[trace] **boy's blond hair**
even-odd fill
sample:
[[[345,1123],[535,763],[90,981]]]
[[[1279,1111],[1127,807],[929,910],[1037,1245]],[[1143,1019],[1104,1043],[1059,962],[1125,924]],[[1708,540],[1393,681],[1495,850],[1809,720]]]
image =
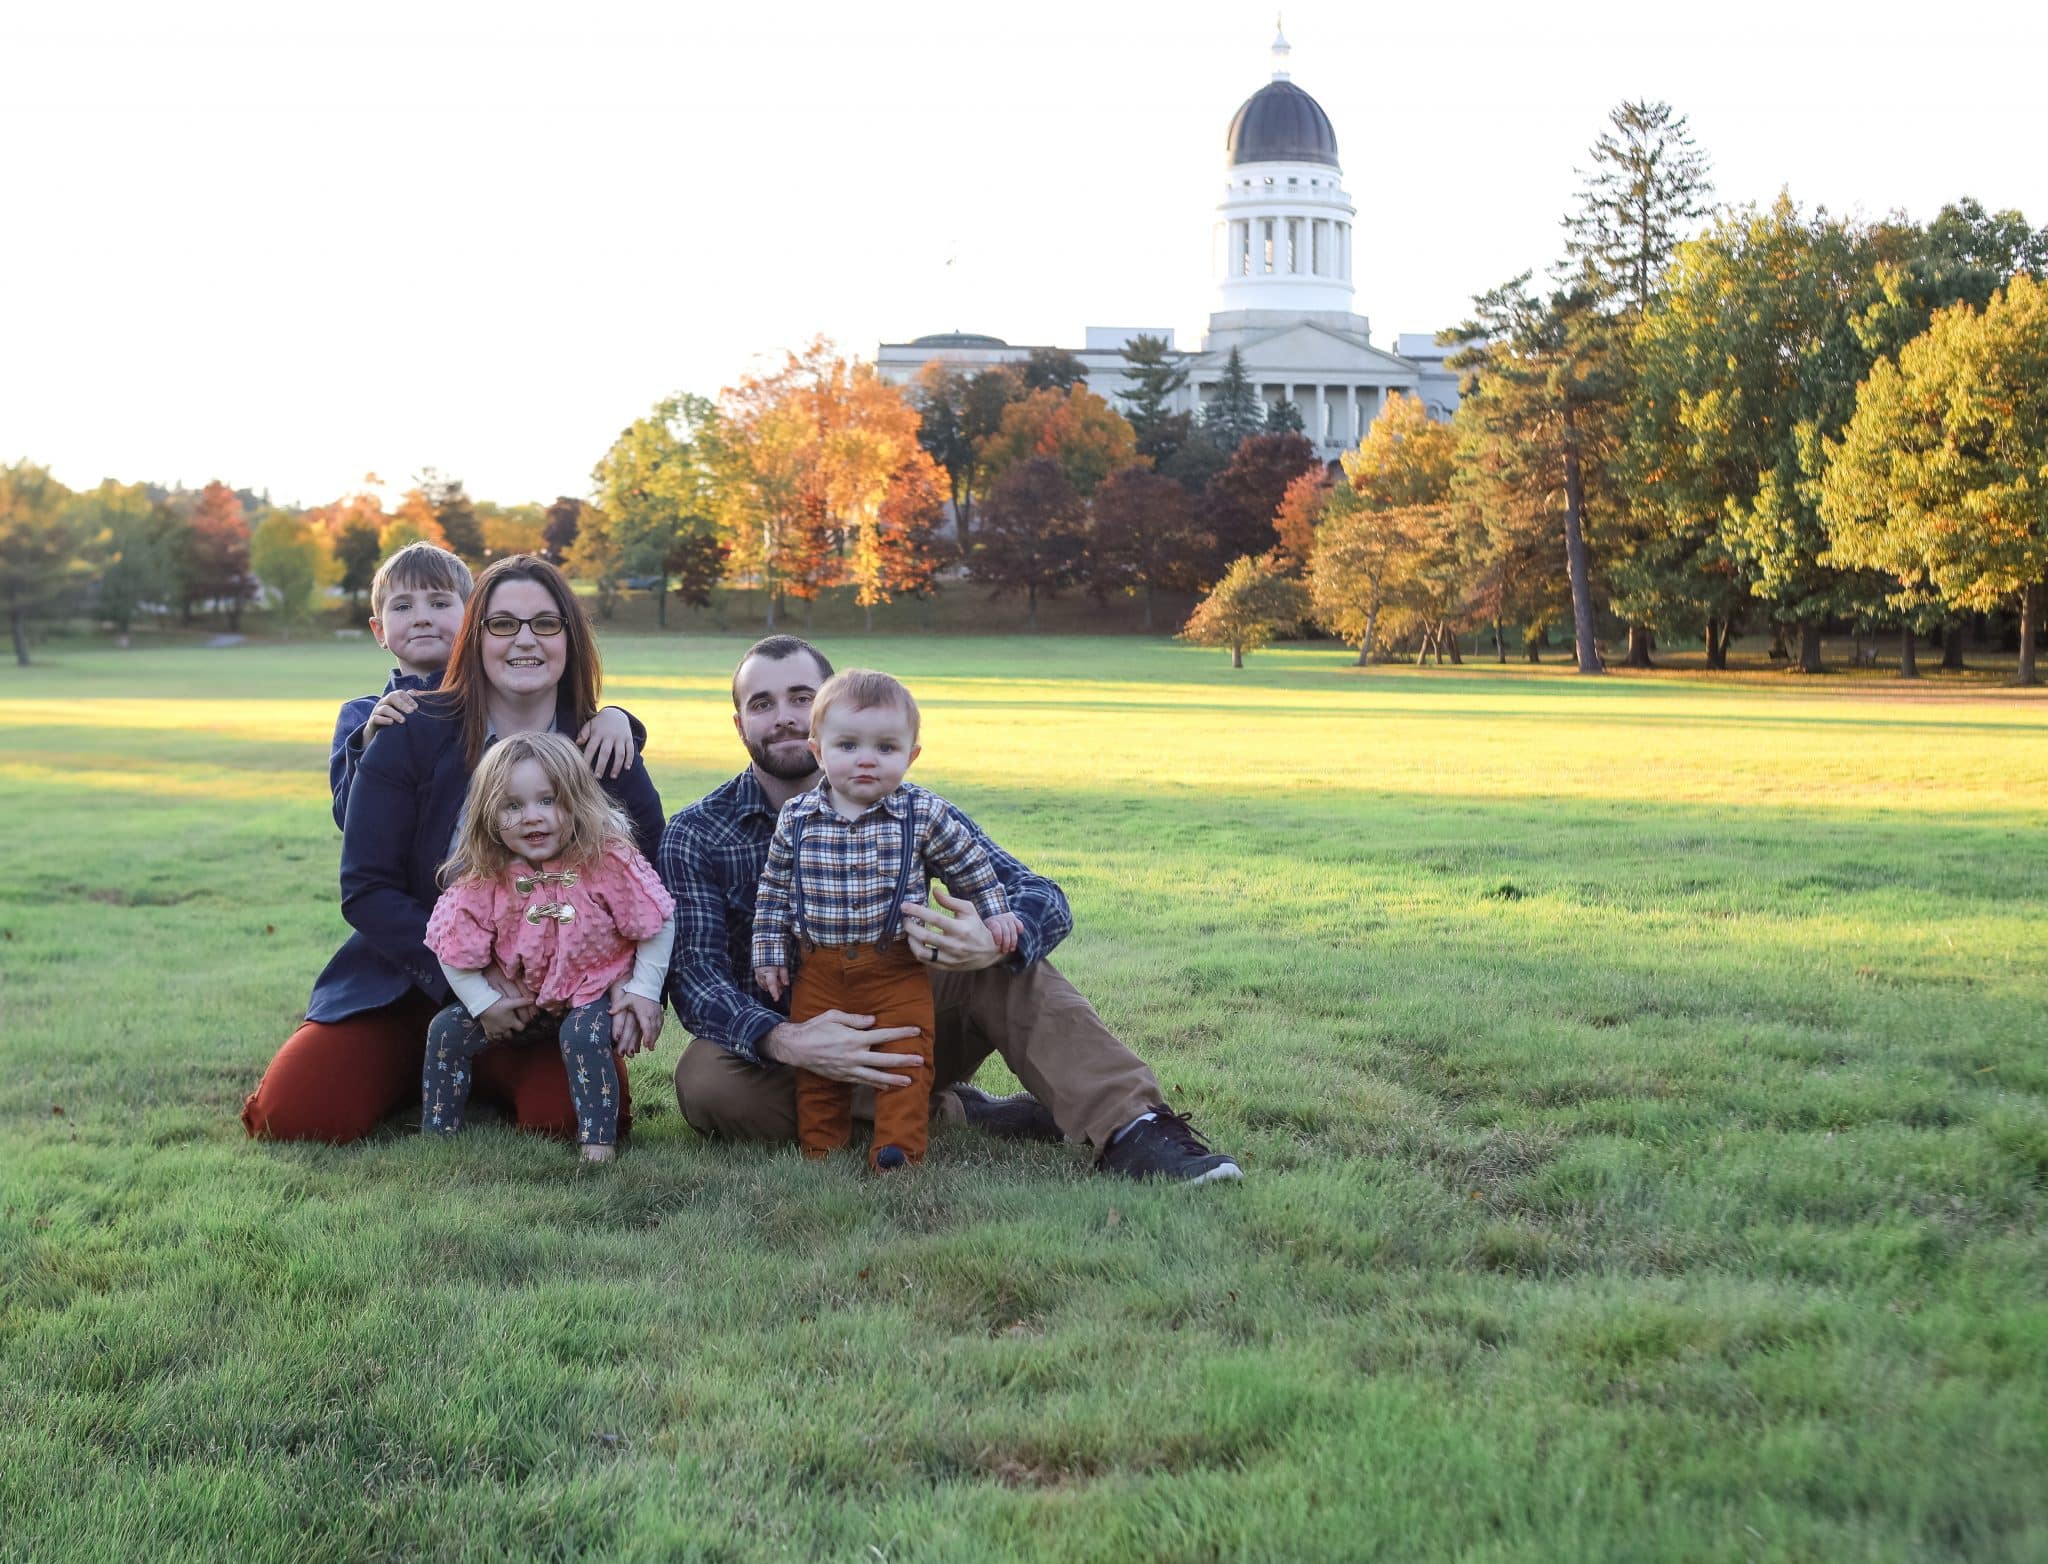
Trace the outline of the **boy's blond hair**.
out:
[[[420,591],[449,591],[466,603],[474,588],[471,571],[457,555],[435,544],[421,540],[405,545],[383,561],[375,572],[370,588],[372,616],[382,619],[384,602],[392,591],[404,588]]]
[[[455,846],[439,872],[439,883],[446,888],[464,879],[496,879],[515,856],[499,834],[499,814],[509,795],[511,770],[524,760],[539,763],[555,796],[562,820],[559,857],[571,868],[589,864],[615,845],[633,846],[632,822],[601,788],[579,750],[567,739],[554,733],[520,733],[499,740],[483,756],[472,777]]]
[[[824,719],[834,705],[844,703],[853,710],[860,711],[894,706],[902,709],[908,717],[913,743],[917,740],[921,721],[918,705],[906,686],[886,673],[864,669],[849,669],[830,676],[817,692],[810,708],[811,735],[815,740],[819,737]]]

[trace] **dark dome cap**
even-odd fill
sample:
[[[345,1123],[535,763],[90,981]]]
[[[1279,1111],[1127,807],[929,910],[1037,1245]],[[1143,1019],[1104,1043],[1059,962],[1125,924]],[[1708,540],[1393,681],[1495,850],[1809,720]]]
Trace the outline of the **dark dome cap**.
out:
[[[1245,101],[1231,121],[1225,142],[1231,166],[1264,162],[1303,162],[1338,166],[1336,137],[1328,116],[1314,98],[1288,81],[1274,80]]]

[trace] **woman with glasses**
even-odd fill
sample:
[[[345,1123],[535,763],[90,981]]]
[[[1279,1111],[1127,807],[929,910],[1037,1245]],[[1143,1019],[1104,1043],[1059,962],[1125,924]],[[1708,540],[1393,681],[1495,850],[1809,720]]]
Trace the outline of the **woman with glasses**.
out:
[[[455,840],[471,771],[495,738],[530,732],[577,733],[599,710],[600,664],[587,616],[557,568],[533,555],[515,555],[495,562],[477,579],[442,686],[404,724],[388,727],[365,751],[347,803],[341,863],[341,910],[354,931],[316,981],[305,1021],[275,1057],[241,1115],[251,1136],[341,1143],[358,1139],[418,1093],[428,1024],[451,995],[439,964],[425,944],[426,922],[440,889],[436,877]],[[577,1119],[559,1059],[551,1046],[498,1049],[480,1058],[474,1090],[504,1103],[519,1126],[567,1136]],[[641,854],[654,858],[665,821],[658,795],[638,754],[629,768],[599,782],[631,818]],[[630,1097],[622,1092],[621,1131],[630,1121]]]

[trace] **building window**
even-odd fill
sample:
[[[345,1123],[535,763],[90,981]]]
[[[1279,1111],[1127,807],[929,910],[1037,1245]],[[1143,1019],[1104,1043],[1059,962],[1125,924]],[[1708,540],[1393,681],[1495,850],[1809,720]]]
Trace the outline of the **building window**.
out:
[[[1263,272],[1271,274],[1275,269],[1275,223],[1271,218],[1262,221],[1263,237]]]
[[[1303,271],[1299,220],[1290,218],[1287,222],[1287,269],[1291,274]]]
[[[1311,247],[1310,268],[1313,274],[1321,275],[1325,272],[1327,239],[1326,235],[1327,223],[1323,220],[1313,220],[1310,226],[1310,243]]]

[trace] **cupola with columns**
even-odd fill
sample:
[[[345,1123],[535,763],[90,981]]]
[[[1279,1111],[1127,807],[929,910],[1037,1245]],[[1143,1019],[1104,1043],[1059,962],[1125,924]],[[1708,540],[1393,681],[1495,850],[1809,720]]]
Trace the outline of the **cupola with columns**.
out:
[[[1216,237],[1219,310],[1351,315],[1354,290],[1352,277],[1354,204],[1342,187],[1335,134],[1327,115],[1314,98],[1292,83],[1289,70],[1290,47],[1283,33],[1273,40],[1273,79],[1245,102],[1232,119],[1226,139],[1228,182],[1217,212]]]

